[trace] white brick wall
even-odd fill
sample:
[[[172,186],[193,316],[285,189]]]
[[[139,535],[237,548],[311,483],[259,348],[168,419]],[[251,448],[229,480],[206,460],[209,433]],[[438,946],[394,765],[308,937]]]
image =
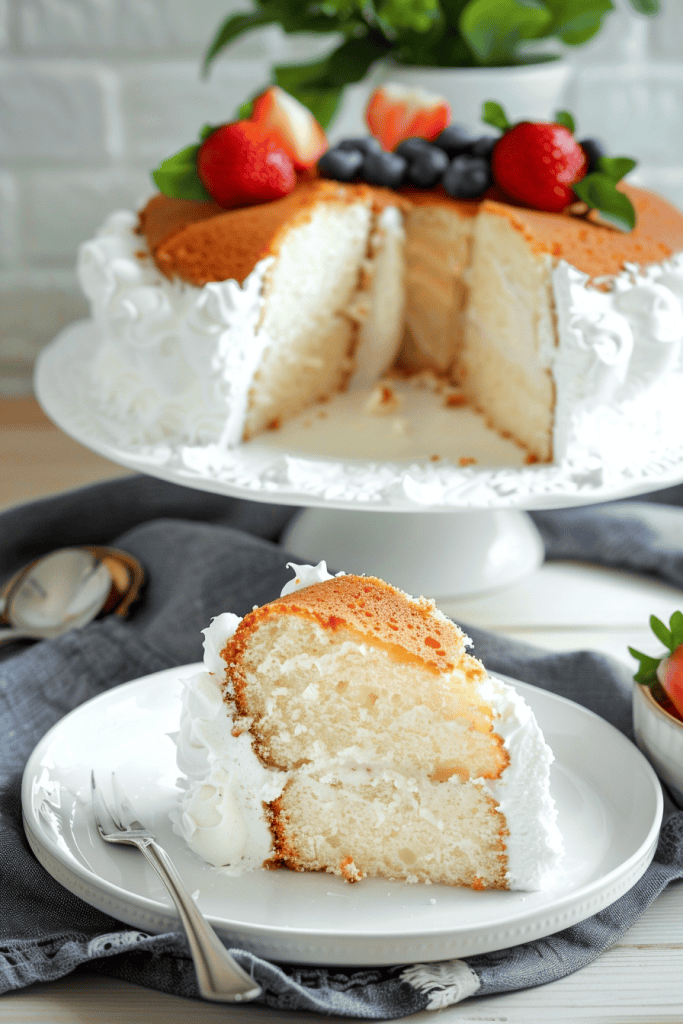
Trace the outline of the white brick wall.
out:
[[[202,54],[217,25],[231,12],[249,9],[249,0],[0,0],[0,394],[29,392],[33,358],[61,327],[87,312],[75,282],[72,268],[78,243],[91,235],[111,208],[136,206],[151,189],[149,170],[161,159],[192,140],[201,123],[228,119],[245,96],[267,80],[271,63],[313,58],[331,45],[324,37],[287,37],[275,27],[247,36],[217,61],[208,79],[199,76]],[[662,0],[663,14],[656,20],[634,17],[624,0],[618,0],[620,8],[597,39],[569,55],[577,70],[565,104],[576,113],[580,134],[601,136],[612,151],[639,157],[637,180],[665,194],[683,209],[683,0]]]

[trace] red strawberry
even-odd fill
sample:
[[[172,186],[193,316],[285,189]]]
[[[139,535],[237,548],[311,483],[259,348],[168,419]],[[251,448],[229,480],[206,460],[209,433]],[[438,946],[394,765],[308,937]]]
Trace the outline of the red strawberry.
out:
[[[572,186],[586,175],[587,161],[584,152],[568,129],[558,124],[521,122],[506,132],[496,144],[492,156],[492,172],[494,180],[509,196],[530,207],[550,212],[562,212],[574,199]]]
[[[403,140],[413,137],[421,137],[430,141],[437,137],[450,122],[451,114],[450,107],[443,97],[423,89],[412,89],[396,83],[386,83],[372,94],[365,113],[366,121],[373,135],[377,137],[385,150],[392,150]]]
[[[292,191],[296,183],[296,175],[292,161],[283,148],[279,137],[250,121],[241,121],[224,125],[212,133],[202,144],[197,157],[197,171],[204,186],[218,204],[227,208],[266,202],[280,198]]]
[[[671,654],[660,663],[657,669],[657,677],[664,690],[679,713],[683,717],[683,646],[678,646]]]
[[[304,170],[313,166],[328,147],[328,142],[322,127],[305,106],[279,87],[273,86],[255,99],[250,120],[258,124],[265,129],[274,131],[280,136],[283,147],[293,161],[294,167],[298,170]]]

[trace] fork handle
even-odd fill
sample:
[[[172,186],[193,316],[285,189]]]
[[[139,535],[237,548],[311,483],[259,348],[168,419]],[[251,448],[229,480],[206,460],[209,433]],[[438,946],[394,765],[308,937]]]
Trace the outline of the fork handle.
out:
[[[173,899],[185,930],[196,970],[198,985],[201,994],[205,999],[218,1002],[236,1002],[252,1000],[261,994],[262,990],[246,972],[235,961],[221,942],[213,929],[196,905],[166,851],[153,840],[140,840],[135,842],[164,883]]]

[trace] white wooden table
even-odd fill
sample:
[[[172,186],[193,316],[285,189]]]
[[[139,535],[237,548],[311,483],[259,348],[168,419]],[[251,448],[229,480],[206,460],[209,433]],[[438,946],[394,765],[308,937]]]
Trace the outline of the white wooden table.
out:
[[[683,883],[672,884],[617,944],[584,969],[557,982],[522,992],[469,1000],[437,1013],[424,1012],[409,1018],[412,1022],[459,1022],[612,1021],[621,1024],[683,1022]],[[626,645],[657,654],[657,642],[649,632],[648,621],[652,612],[667,622],[674,609],[683,608],[683,594],[670,587],[615,571],[568,563],[549,563],[530,578],[498,594],[440,606],[456,620],[486,628],[553,651],[593,648],[634,666]],[[194,1024],[220,1020],[226,1024],[297,1024],[317,1017],[303,1013],[279,1012],[257,1006],[239,1007],[212,1005],[164,995],[85,972],[49,985],[40,985],[0,998],[0,1024],[119,1024],[171,1024],[191,1018]],[[348,1018],[317,1018],[337,1024],[348,1024]]]

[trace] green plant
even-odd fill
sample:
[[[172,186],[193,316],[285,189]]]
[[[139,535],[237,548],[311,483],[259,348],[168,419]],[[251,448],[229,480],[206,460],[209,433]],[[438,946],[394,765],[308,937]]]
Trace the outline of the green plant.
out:
[[[506,66],[541,62],[556,59],[557,52],[531,51],[529,45],[548,38],[572,46],[584,44],[599,31],[606,16],[615,9],[612,0],[255,0],[252,12],[231,15],[219,28],[205,55],[205,70],[225,47],[245,33],[276,23],[287,33],[337,34],[342,40],[326,57],[308,64],[275,66],[272,70],[272,80],[309,107],[324,127],[328,125],[335,113],[345,86],[362,80],[376,62],[390,55],[396,62],[409,65],[453,67]],[[660,0],[628,0],[636,12],[650,15],[658,13]]]

